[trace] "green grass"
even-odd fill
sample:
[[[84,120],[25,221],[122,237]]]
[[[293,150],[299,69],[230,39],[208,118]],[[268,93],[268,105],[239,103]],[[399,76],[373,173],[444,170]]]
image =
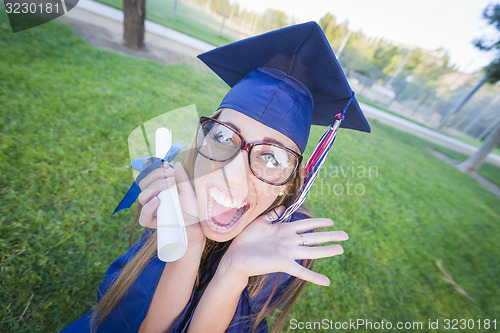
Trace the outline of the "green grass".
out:
[[[479,174],[500,186],[500,168],[488,163],[484,163],[478,171]],[[363,97],[358,96],[357,99],[361,102],[367,104],[376,108],[394,115],[412,122],[432,130],[436,130],[434,129],[409,118],[408,118],[384,108],[373,102]],[[444,131],[438,131],[443,134],[448,135],[462,141],[473,145],[479,148],[483,142],[474,139],[466,136],[455,134],[451,134]],[[469,156],[455,152],[437,145],[432,145],[438,150],[447,155],[459,161],[464,161]],[[492,151],[495,153],[500,153],[500,148],[496,148]]]
[[[131,209],[111,218],[111,213],[131,183],[126,136],[139,124],[169,110],[195,103],[202,114],[211,113],[227,89],[214,75],[190,65],[164,65],[117,54],[91,46],[79,38],[66,26],[53,22],[16,34],[11,34],[4,11],[0,11],[0,138],[2,157],[0,161],[2,212],[0,218],[1,267],[0,272],[0,332],[58,331],[95,306],[96,291],[109,264],[127,249]],[[325,318],[335,321],[364,318],[374,321],[423,321],[448,318],[498,319],[499,312],[500,276],[498,237],[500,233],[500,200],[467,176],[441,162],[424,149],[432,144],[372,120],[372,135],[343,129],[308,200],[313,213],[336,220],[335,229],[347,231],[351,239],[344,243],[345,253],[339,257],[317,261],[315,269],[331,278],[333,284],[328,288],[308,285],[289,316],[301,321],[319,321]],[[467,299],[444,281],[435,260],[442,260],[445,270],[474,300]],[[314,128],[311,133],[309,152],[324,130]]]
[[[173,1],[155,0],[148,0],[146,3],[146,18],[151,21],[173,29],[216,46],[221,46],[234,41],[234,39],[229,37],[225,34],[219,35],[219,31],[220,23],[204,13],[184,4],[182,1],[178,1],[176,12],[176,20],[172,21]],[[98,0],[99,2],[121,10],[123,9],[123,0]],[[227,31],[227,26],[224,31]]]
[[[186,65],[168,66],[141,60],[92,47],[74,34],[69,27],[52,22],[14,35],[10,31],[5,13],[1,10],[0,31],[1,180],[2,213],[0,222],[1,276],[1,331],[54,331],[68,324],[94,303],[97,285],[101,282],[106,267],[127,248],[127,231],[131,215],[130,210],[112,218],[111,212],[131,184],[127,142],[128,134],[142,122],[173,109],[195,103],[205,114],[214,112],[227,87],[206,72]],[[34,295],[23,319],[19,319],[32,294]]]
[[[337,193],[357,184],[365,189],[364,195],[311,196],[308,201],[318,216],[333,216],[337,228],[348,232],[350,239],[344,246],[346,253],[338,260],[317,262],[317,269],[331,277],[334,286],[330,288],[320,288],[309,286],[290,317],[319,321],[325,317],[339,322],[362,317],[372,321],[422,321],[426,323],[428,319],[498,317],[500,306],[494,295],[500,290],[495,275],[499,265],[492,265],[499,250],[494,236],[488,234],[498,232],[499,200],[478,185],[474,180],[445,164],[425,151],[428,146],[436,147],[428,142],[372,120],[373,133],[368,136],[360,133],[346,131],[339,134],[334,152],[326,163],[345,169],[356,166],[366,169],[376,167],[379,173],[365,174],[360,171],[346,178],[325,179],[317,193],[332,193],[332,184],[340,184]],[[436,260],[442,260],[444,268],[475,301],[470,300],[457,292],[443,280],[436,264]]]
[[[445,130],[440,130],[439,132],[457,139],[472,145],[476,147],[480,147],[484,142],[469,136],[465,134],[457,133],[452,133]],[[496,147],[492,152],[498,155],[500,155],[500,148]]]
[[[500,186],[500,168],[488,163],[483,163],[479,169],[478,173],[489,180],[494,183],[498,186]],[[448,156],[460,162],[465,161],[468,157],[467,155],[461,154],[439,146],[435,146],[434,148],[439,151]]]

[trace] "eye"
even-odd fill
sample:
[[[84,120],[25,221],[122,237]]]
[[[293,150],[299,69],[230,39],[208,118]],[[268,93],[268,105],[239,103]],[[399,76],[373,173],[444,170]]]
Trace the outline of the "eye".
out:
[[[232,136],[225,135],[222,131],[218,131],[213,133],[213,140],[221,144],[229,146],[234,146],[234,142],[232,138]]]
[[[266,167],[276,167],[280,166],[280,164],[277,160],[273,154],[269,153],[264,153],[266,154],[262,154],[261,158],[266,162]]]

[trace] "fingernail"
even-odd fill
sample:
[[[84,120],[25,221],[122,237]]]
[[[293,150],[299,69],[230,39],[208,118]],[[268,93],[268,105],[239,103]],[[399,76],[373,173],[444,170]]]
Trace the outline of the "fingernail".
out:
[[[152,204],[156,203],[159,199],[157,196],[154,196],[150,201],[151,205]]]
[[[171,168],[169,168],[165,170],[164,175],[169,176],[171,176],[175,174],[175,169]]]

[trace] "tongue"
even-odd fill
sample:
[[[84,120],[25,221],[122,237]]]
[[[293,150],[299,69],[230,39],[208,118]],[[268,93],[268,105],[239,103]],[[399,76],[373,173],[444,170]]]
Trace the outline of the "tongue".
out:
[[[216,222],[222,225],[229,225],[232,221],[235,215],[238,210],[237,208],[229,208],[224,206],[220,204],[216,201],[214,200],[212,211],[212,219]]]

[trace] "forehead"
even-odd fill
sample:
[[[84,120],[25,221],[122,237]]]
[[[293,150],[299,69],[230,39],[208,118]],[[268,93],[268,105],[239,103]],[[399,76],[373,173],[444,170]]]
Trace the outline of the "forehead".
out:
[[[246,115],[232,109],[224,108],[218,117],[219,121],[230,124],[235,126],[246,141],[251,142],[256,142],[265,141],[272,139],[277,141],[286,147],[300,153],[298,146],[290,138],[276,130]]]

